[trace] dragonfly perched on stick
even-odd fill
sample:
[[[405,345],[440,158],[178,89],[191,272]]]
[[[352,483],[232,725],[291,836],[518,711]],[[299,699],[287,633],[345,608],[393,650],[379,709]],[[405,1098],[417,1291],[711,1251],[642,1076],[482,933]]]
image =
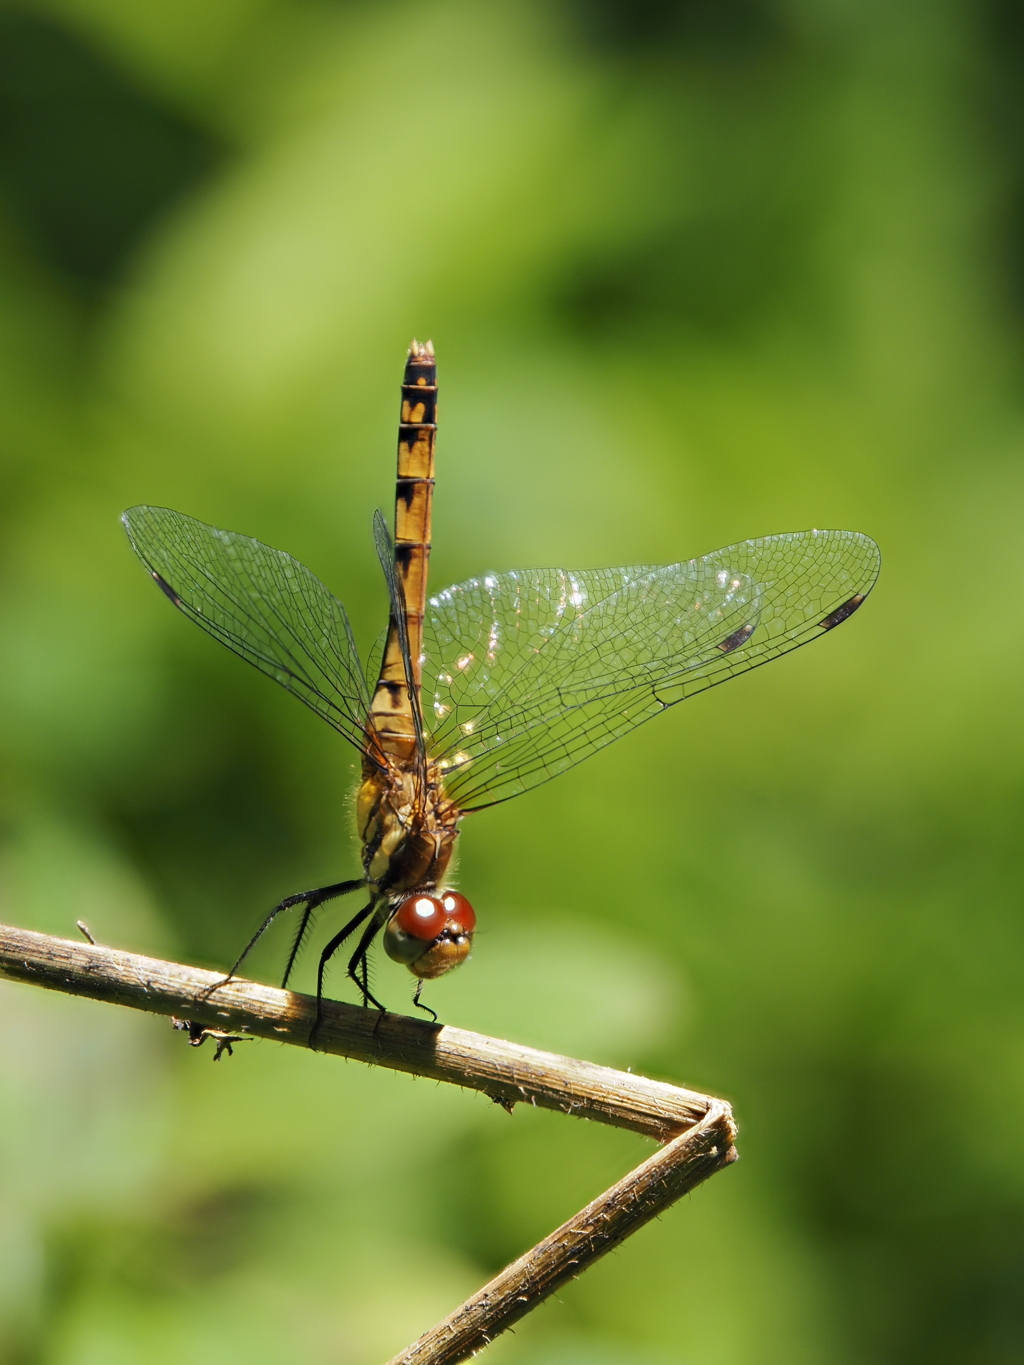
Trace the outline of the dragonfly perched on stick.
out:
[[[384,1009],[369,987],[368,951],[382,930],[385,952],[416,975],[415,1004],[425,981],[442,976],[468,957],[477,920],[471,904],[446,881],[461,818],[544,783],[679,701],[762,664],[828,632],[859,609],[877,577],[880,560],[876,543],[856,531],[814,530],[749,540],[687,562],[590,570],[538,569],[485,574],[427,597],[436,427],[436,365],[432,344],[412,342],[402,385],[394,540],[378,511],[372,529],[390,600],[389,623],[380,664],[363,666],[345,608],[311,572],[291,556],[238,533],[221,530],[169,509],[139,506],[122,517],[133,547],[166,597],[199,626],[305,702],[358,750],[363,764],[356,808],[363,876],[289,896],[270,911],[231,970],[231,977],[279,914],[300,910],[282,984],[286,984],[317,909],[335,898],[364,889],[369,900],[323,948],[316,976],[319,1003],[329,959],[359,931],[347,968],[365,1003]]]

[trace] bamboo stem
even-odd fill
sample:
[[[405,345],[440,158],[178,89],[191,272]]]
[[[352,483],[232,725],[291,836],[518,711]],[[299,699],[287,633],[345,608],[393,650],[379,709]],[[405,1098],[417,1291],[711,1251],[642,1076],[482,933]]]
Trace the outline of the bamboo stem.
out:
[[[479,1090],[505,1106],[528,1103],[643,1133],[668,1144],[505,1270],[393,1361],[389,1365],[449,1365],[467,1358],[681,1196],[736,1158],[731,1110],[723,1101],[661,1082],[418,1019],[326,1001],[316,1041],[318,1050]],[[195,1025],[233,1035],[261,1037],[305,1047],[316,1016],[316,1001],[311,997],[162,960],[0,925],[0,974],[14,980],[160,1014],[187,1018]]]

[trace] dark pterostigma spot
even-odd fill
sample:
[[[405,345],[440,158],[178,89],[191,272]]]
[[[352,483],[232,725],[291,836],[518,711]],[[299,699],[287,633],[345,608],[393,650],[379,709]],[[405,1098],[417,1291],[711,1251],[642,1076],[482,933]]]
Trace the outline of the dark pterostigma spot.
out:
[[[180,598],[169,584],[155,571],[151,571],[153,579],[161,590],[172,602],[176,606],[182,606]]]
[[[847,619],[858,609],[865,599],[863,595],[855,595],[842,604],[818,623],[823,630],[830,630]]]
[[[746,624],[718,644],[717,648],[724,653],[731,652],[747,642],[755,630],[755,624]]]

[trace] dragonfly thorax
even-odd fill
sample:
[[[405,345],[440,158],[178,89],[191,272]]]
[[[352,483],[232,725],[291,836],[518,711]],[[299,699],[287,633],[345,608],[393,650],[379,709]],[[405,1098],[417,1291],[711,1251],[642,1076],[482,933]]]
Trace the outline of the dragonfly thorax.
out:
[[[457,835],[458,812],[445,797],[435,774],[431,773],[423,791],[414,771],[390,762],[382,768],[366,761],[357,800],[357,826],[362,845],[362,858],[367,879],[387,895],[434,889],[441,883],[449,864]]]

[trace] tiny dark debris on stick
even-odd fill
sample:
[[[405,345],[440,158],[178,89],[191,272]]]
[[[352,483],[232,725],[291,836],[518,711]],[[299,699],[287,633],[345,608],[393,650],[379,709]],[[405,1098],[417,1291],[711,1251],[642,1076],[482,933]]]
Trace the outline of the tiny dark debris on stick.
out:
[[[201,1046],[207,1038],[213,1039],[217,1045],[213,1058],[215,1062],[220,1060],[222,1054],[226,1051],[229,1056],[233,1056],[232,1044],[243,1041],[253,1041],[251,1036],[232,1034],[222,1030],[207,1027],[200,1023],[186,1019],[181,1019],[171,1016],[171,1023],[174,1030],[187,1032],[189,1045],[195,1047]]]

